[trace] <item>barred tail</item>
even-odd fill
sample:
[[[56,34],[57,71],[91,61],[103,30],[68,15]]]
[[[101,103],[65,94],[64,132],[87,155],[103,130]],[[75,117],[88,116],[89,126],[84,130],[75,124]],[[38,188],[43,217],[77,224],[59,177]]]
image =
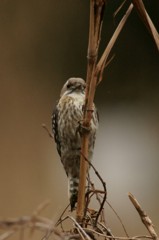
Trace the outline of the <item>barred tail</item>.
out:
[[[72,212],[74,208],[77,201],[78,193],[79,178],[73,177],[69,177],[68,187],[69,189],[69,196],[71,208],[71,210]]]

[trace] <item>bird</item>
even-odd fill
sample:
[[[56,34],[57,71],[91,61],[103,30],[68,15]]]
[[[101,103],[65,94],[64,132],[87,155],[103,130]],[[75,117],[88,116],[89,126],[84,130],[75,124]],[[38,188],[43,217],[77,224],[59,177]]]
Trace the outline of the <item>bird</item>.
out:
[[[52,118],[52,130],[57,149],[59,155],[65,171],[68,178],[68,193],[70,202],[71,210],[72,212],[75,208],[76,202],[77,202],[79,181],[80,167],[81,143],[81,131],[80,131],[82,124],[84,112],[85,96],[86,82],[81,78],[77,77],[73,77],[68,79],[62,88],[61,92],[60,97],[53,111]],[[88,161],[91,161],[93,154],[94,146],[96,137],[96,133],[98,128],[98,114],[95,106],[93,102],[93,109],[92,118],[90,123],[89,134],[89,142],[88,157]]]

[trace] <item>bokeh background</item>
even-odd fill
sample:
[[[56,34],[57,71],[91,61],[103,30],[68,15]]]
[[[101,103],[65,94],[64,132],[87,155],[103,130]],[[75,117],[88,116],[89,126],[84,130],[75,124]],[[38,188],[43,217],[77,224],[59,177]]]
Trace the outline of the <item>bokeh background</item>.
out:
[[[15,217],[26,215],[31,215],[34,209],[47,198],[51,200],[50,206],[44,211],[44,215],[56,220],[68,203],[67,192],[67,179],[56,151],[56,146],[42,127],[44,122],[51,131],[51,114],[58,98],[60,90],[66,79],[72,76],[79,76],[85,78],[86,72],[89,11],[89,1],[73,0],[62,1],[48,0],[22,0],[1,0],[0,5],[0,135],[0,218]],[[97,90],[95,101],[99,111],[100,123],[94,157],[94,164],[107,184],[108,200],[119,214],[128,232],[134,235],[146,233],[136,212],[127,196],[128,191],[133,193],[152,219],[154,224],[159,232],[159,175],[158,171],[159,167],[159,58],[157,49],[151,37],[135,11],[133,11],[112,51],[115,55],[114,59],[105,71],[103,80]],[[121,11],[114,20],[113,13],[122,1],[110,0],[107,5],[103,27],[101,53],[110,38],[126,8]],[[145,1],[145,5],[157,29],[159,30],[159,0]],[[114,234],[124,235],[121,226],[108,206],[106,206],[106,215],[108,225]],[[99,186],[96,176],[92,175],[92,180]]]

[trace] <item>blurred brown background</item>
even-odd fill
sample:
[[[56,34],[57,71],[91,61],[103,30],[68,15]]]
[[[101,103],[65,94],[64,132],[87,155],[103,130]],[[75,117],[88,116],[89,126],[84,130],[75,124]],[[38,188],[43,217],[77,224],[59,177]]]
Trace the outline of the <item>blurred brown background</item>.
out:
[[[41,126],[44,122],[51,130],[51,115],[61,88],[66,79],[72,76],[79,76],[85,78],[86,72],[86,63],[89,13],[89,1],[71,0],[64,1],[34,0],[1,0],[0,5],[0,108],[1,112],[0,123],[0,217],[14,217],[24,215],[30,215],[37,206],[46,199],[50,199],[51,203],[45,215],[56,220],[68,202],[67,195],[67,180],[58,156],[55,145]],[[158,202],[159,194],[159,112],[159,59],[156,47],[146,28],[140,20],[135,11],[133,11],[112,52],[115,53],[115,58],[105,71],[103,82],[98,87],[95,100],[99,110],[100,118],[100,124],[94,158],[94,164],[107,184],[108,194],[108,200],[113,206],[121,217],[129,233],[135,235],[144,233],[145,231],[136,212],[127,197],[129,191],[134,194],[152,219],[159,232],[159,206]],[[110,0],[107,5],[103,28],[101,52],[108,41],[123,13],[124,8],[114,21],[112,15],[121,1]],[[143,1],[157,29],[159,30],[159,0],[148,1]],[[121,227],[110,209],[106,207],[107,222],[114,233],[124,235]],[[96,178],[93,173],[93,181],[96,182]]]

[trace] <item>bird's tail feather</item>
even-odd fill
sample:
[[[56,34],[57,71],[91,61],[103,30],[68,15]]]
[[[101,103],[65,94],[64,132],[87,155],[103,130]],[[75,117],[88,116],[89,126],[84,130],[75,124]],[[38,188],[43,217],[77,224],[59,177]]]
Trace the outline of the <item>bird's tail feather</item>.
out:
[[[70,176],[68,185],[69,191],[69,196],[71,208],[71,210],[72,212],[74,208],[77,201],[78,194],[79,178],[71,177]]]

